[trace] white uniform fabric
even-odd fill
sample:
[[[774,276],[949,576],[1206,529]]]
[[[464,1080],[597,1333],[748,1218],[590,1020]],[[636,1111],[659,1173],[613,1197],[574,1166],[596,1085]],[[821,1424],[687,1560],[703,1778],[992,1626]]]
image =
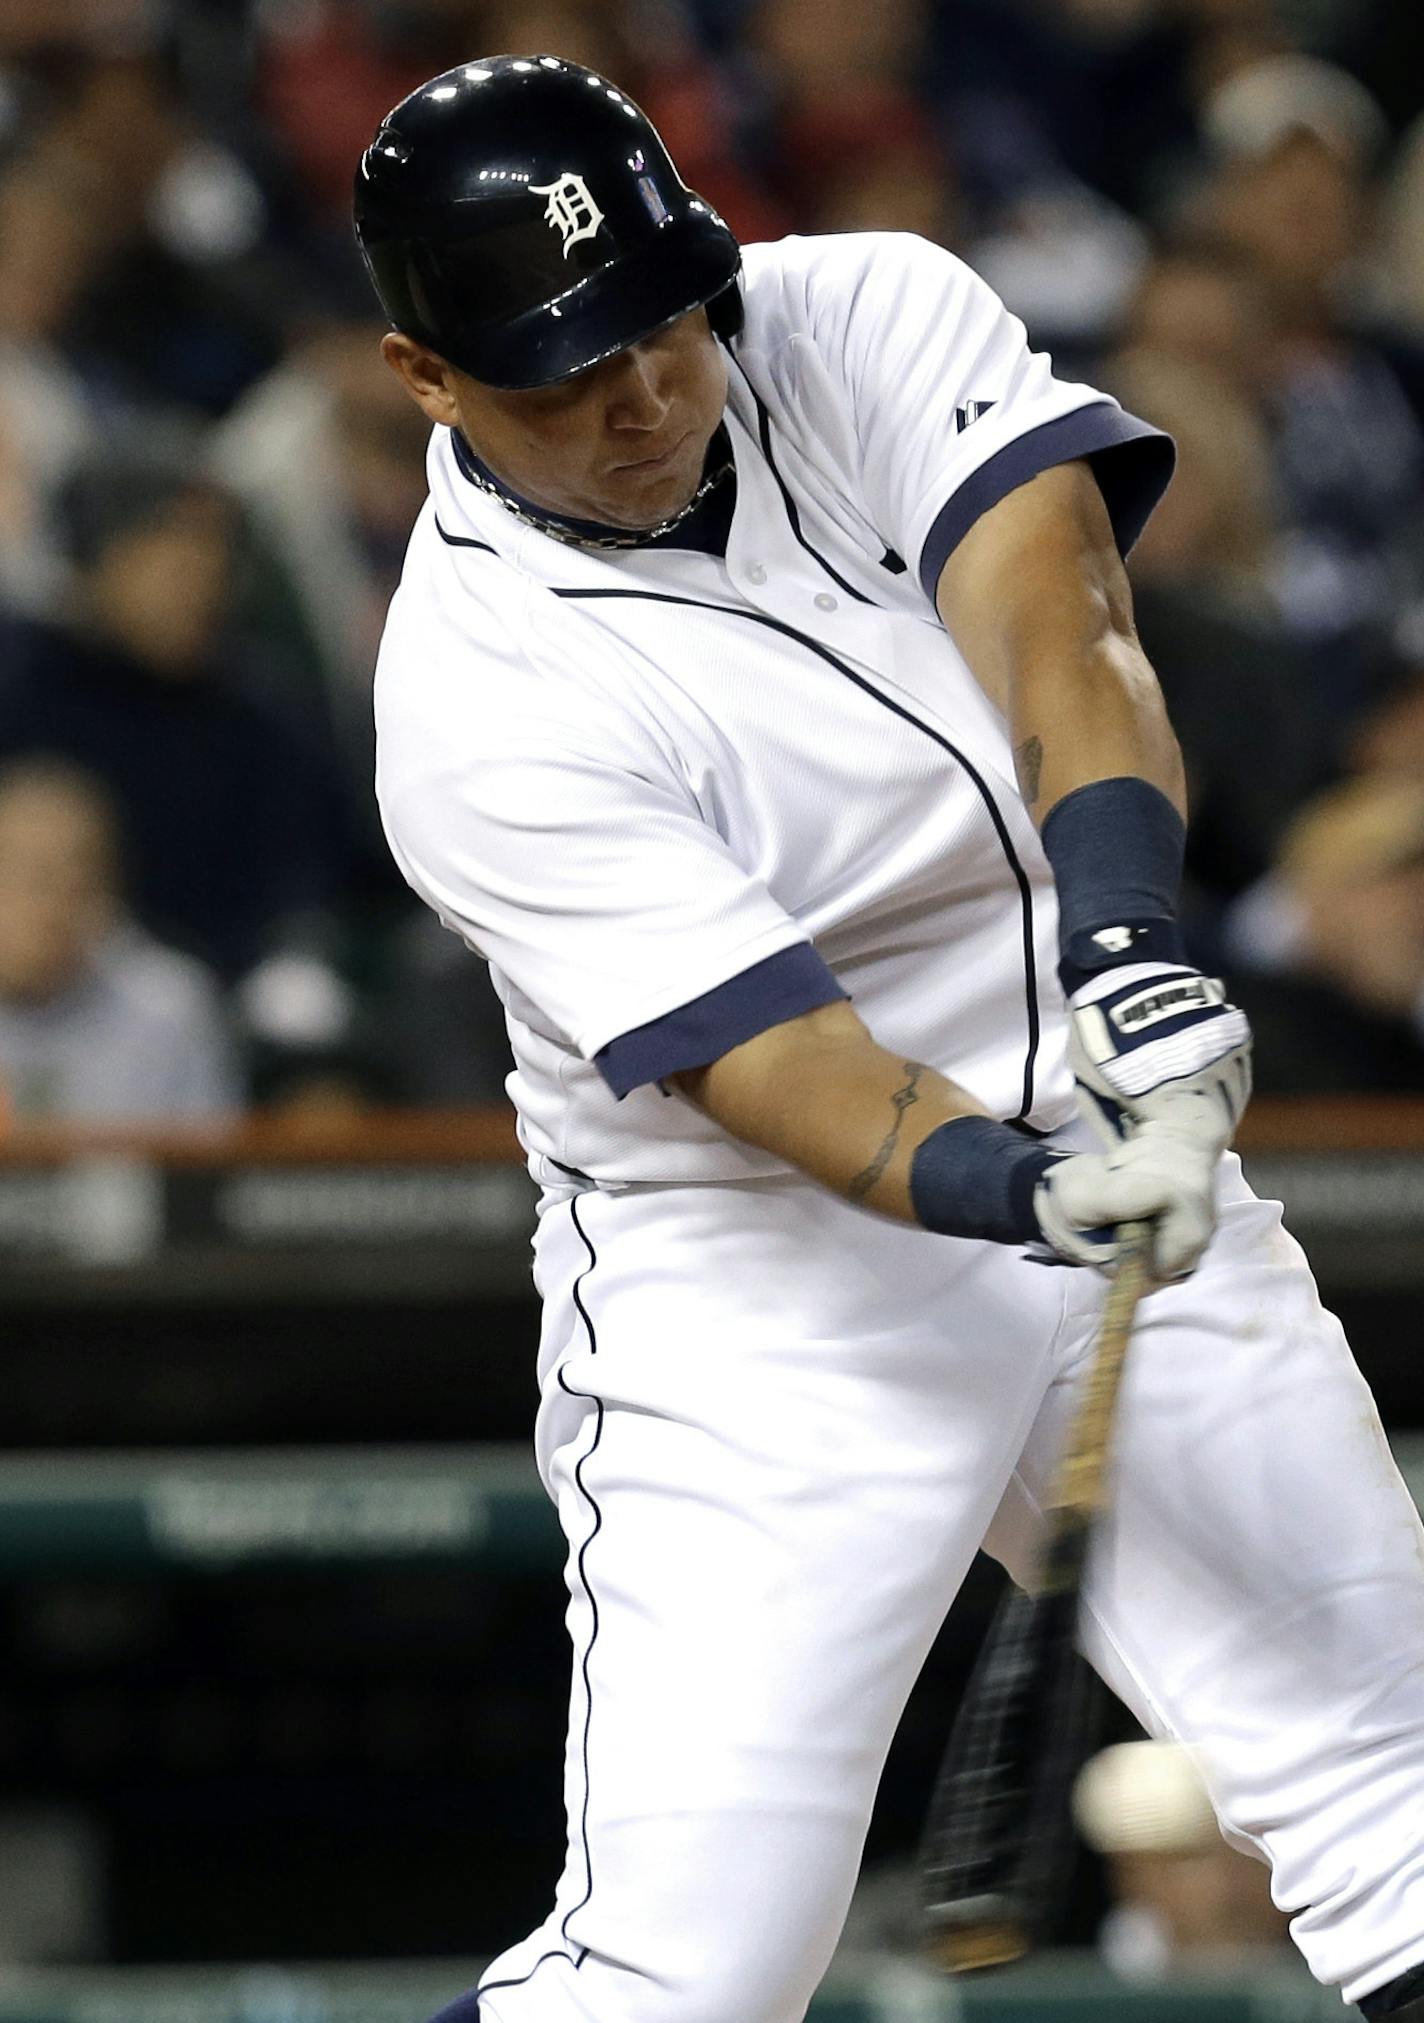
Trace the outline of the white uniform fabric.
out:
[[[1091,456],[1125,546],[1145,511],[1122,475],[1152,455],[1151,433],[1090,390],[1058,383],[984,287],[951,257],[909,239],[869,237],[751,248],[727,414],[738,492],[725,555],[672,548],[580,552],[528,527],[466,481],[443,435],[377,671],[378,787],[392,848],[415,889],[489,961],[509,1015],[521,1132],[544,1191],[535,1270],[544,1305],[538,1459],[566,1531],[574,1666],[568,1753],[569,1860],[550,1920],[483,1977],[480,2023],[798,2023],[840,1931],[886,1749],[911,1683],[980,1541],[1023,1571],[1073,1376],[1092,1342],[1103,1281],[878,1219],[734,1141],[658,1082],[687,1038],[746,1036],[790,1010],[754,980],[773,968],[793,997],[826,969],[882,1042],[954,1075],[998,1115],[1061,1131],[1072,1115],[1050,878],[1015,788],[1006,731],[937,623],[927,591],[957,537],[1013,485],[1063,457]],[[1340,1334],[1272,1207],[1255,1202],[1227,1160],[1222,1229],[1195,1278],[1148,1301],[1125,1400],[1113,1520],[1092,1567],[1093,1656],[1151,1729],[1198,1746],[1229,1834],[1266,1854],[1310,1966],[1354,1998],[1424,1954],[1424,1538]]]

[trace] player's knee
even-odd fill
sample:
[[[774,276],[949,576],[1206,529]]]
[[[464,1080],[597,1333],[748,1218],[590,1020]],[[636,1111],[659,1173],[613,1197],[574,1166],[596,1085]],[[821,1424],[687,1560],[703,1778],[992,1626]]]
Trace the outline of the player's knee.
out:
[[[826,1925],[766,1914],[729,1921],[705,1913],[697,1929],[669,1931],[643,1949],[636,1969],[626,1959],[601,1961],[593,1953],[584,1958],[576,1978],[580,1984],[580,2017],[608,2018],[610,2023],[785,2023],[804,2015],[830,1959],[837,1933]]]
[[[820,1962],[816,1971],[800,1971],[783,1960],[762,1959],[754,1961],[727,1960],[710,1969],[699,1981],[659,1988],[639,2023],[788,2023],[788,2019],[803,2016],[816,1988],[824,1962]]]
[[[729,1940],[726,1958],[704,1960],[695,1974],[681,1960],[675,1973],[651,1963],[640,1969],[601,1960],[592,1952],[581,1957],[577,1973],[547,1976],[492,1993],[478,2009],[473,1994],[439,2013],[429,2023],[787,2023],[804,2015],[827,1962],[819,1953],[813,1962],[745,1947],[740,1936]]]
[[[645,2009],[638,2009],[639,2023],[781,2023],[803,2016],[828,1965],[838,1934],[840,1919],[796,1918],[790,1905],[783,1906],[787,1914],[740,1919],[734,1933],[725,1928],[720,1939],[711,1932],[692,1946],[680,1945],[676,1974],[658,1975]]]

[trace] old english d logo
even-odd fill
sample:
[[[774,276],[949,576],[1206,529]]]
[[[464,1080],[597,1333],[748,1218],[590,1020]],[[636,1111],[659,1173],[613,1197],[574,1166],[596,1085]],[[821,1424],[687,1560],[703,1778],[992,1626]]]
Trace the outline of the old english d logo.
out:
[[[546,222],[560,231],[563,241],[563,254],[565,259],[576,242],[594,237],[603,221],[603,214],[593,199],[583,178],[578,174],[566,171],[551,184],[543,186],[530,185],[531,192],[549,197],[544,214]]]

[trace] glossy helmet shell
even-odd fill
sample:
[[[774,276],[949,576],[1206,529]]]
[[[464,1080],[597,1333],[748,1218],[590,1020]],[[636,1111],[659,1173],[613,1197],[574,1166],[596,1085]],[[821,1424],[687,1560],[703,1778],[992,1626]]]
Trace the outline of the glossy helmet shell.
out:
[[[740,327],[738,242],[711,206],[684,185],[652,123],[620,89],[599,75],[553,56],[498,56],[469,63],[424,83],[387,115],[356,171],[354,212],[357,240],[388,320],[476,379],[499,388],[554,385],[647,336],[703,303],[723,337]]]

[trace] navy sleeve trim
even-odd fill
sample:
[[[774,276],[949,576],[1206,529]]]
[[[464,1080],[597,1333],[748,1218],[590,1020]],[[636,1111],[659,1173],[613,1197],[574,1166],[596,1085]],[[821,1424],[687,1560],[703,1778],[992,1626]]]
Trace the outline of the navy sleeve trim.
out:
[[[1109,511],[1119,549],[1126,556],[1169,484],[1176,460],[1172,437],[1107,403],[1096,403],[1044,424],[1013,441],[973,472],[944,505],[927,535],[920,561],[920,581],[932,604],[943,565],[973,524],[1000,500],[1048,468],[1079,458],[1089,458]]]
[[[798,943],[763,960],[687,1004],[617,1038],[598,1051],[593,1060],[615,1096],[621,1100],[633,1090],[688,1069],[704,1066],[765,1030],[848,995],[811,944]]]

